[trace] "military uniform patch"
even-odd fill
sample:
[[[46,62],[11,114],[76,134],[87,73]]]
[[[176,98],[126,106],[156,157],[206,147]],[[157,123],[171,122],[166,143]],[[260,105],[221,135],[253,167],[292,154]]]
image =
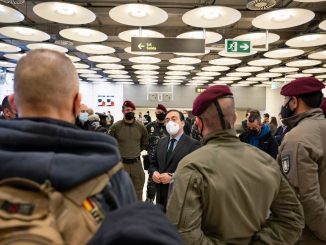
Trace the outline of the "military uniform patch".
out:
[[[286,156],[282,157],[281,164],[282,162],[282,170],[284,174],[288,174],[290,170],[290,156],[288,155],[284,155]]]

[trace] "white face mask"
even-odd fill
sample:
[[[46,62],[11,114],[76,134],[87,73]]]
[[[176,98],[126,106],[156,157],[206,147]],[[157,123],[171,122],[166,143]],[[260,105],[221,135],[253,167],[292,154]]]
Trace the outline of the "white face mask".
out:
[[[166,125],[166,129],[169,134],[170,135],[172,136],[177,134],[180,128],[180,125],[178,123],[171,121],[169,121]]]
[[[83,123],[85,123],[88,119],[88,113],[86,112],[82,113],[80,113],[79,118],[79,120]]]

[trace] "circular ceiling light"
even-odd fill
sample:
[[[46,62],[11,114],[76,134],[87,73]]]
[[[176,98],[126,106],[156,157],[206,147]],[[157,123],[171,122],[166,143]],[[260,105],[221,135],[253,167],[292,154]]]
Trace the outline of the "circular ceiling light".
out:
[[[254,82],[268,81],[269,79],[270,78],[256,77],[250,77],[245,80],[250,81],[256,81]]]
[[[69,55],[66,54],[66,58],[67,57],[73,62],[79,62],[81,59],[77,57]]]
[[[305,59],[301,60],[293,61],[286,63],[286,66],[295,67],[300,67],[313,66],[321,64],[321,61],[317,60],[312,60]]]
[[[194,80],[205,80],[203,81],[209,80],[213,80],[214,78],[214,77],[200,76],[195,76],[191,78]]]
[[[286,78],[293,78],[308,77],[312,77],[313,75],[312,74],[302,73],[298,73],[294,74],[286,75]]]
[[[119,82],[130,82],[134,80],[130,79],[114,79],[114,81]],[[133,83],[132,82],[132,84],[133,84]]]
[[[110,78],[117,79],[127,79],[132,77],[129,75],[117,74],[115,75],[109,75]]]
[[[282,77],[283,78],[279,78],[273,79],[274,82],[278,82],[285,83],[289,82],[293,79],[290,78]]]
[[[299,68],[293,67],[278,67],[276,68],[270,69],[269,72],[278,73],[287,73],[296,72],[300,69]]]
[[[8,68],[12,68],[16,67],[16,64],[11,62],[4,61],[0,61],[0,67]]]
[[[125,66],[118,64],[97,64],[96,67],[103,69],[113,69],[111,70],[124,69],[125,67]]]
[[[16,46],[1,42],[0,43],[0,52],[7,53],[14,53],[22,51],[20,50],[22,49]]]
[[[326,73],[326,68],[310,68],[312,69],[308,69],[301,71],[304,73],[315,74]]]
[[[323,30],[326,30],[326,20],[322,21],[319,25],[319,28]]]
[[[303,53],[304,55],[304,50],[298,49],[294,49],[284,48],[282,49],[278,49],[264,53],[264,56],[270,58],[277,58],[275,59],[286,58],[293,57],[302,55]]]
[[[89,60],[93,62],[104,63],[114,63],[119,62],[122,60],[120,59],[119,58],[106,55],[95,55],[97,56],[92,56],[88,57],[88,61]]]
[[[64,47],[57,45],[49,43],[34,43],[26,45],[27,48],[31,50],[38,49],[48,49],[64,53],[68,52],[68,49]]]
[[[195,69],[195,67],[194,66],[184,65],[172,65],[167,67],[168,70],[181,71],[189,71]]]
[[[186,76],[165,76],[164,79],[169,80],[182,80],[186,79]]]
[[[87,43],[94,42],[102,42],[108,39],[108,37],[105,33],[95,30],[87,28],[70,28],[62,30],[59,33],[61,36],[67,39],[76,41],[81,42],[89,42]]]
[[[248,65],[257,66],[270,66],[279,64],[283,61],[276,59],[269,59],[265,58],[267,59],[259,59],[248,62]]]
[[[252,86],[256,87],[270,87],[270,85],[268,84],[257,84]]]
[[[138,70],[134,72],[135,74],[142,75],[157,75],[160,73],[156,71],[144,70]]]
[[[240,64],[242,61],[240,59],[230,58],[217,58],[219,59],[214,59],[209,61],[209,64],[216,65],[233,65]]]
[[[105,70],[102,72],[107,74],[114,75],[124,75],[128,74],[128,72],[124,70]]]
[[[235,70],[238,72],[257,72],[261,71],[265,69],[264,67],[248,66],[244,66],[246,67],[240,67]]]
[[[224,77],[221,77],[220,80],[229,81],[237,81],[243,79],[240,77],[233,77],[228,76]]]
[[[184,81],[182,80],[163,80],[163,82],[168,83],[180,83]]]
[[[122,40],[127,42],[131,42],[132,37],[141,37],[160,38],[164,38],[164,35],[161,33],[156,31],[150,30],[142,30],[140,36],[140,31],[137,29],[133,29],[135,30],[130,30],[124,31],[118,34],[118,37]]]
[[[250,86],[250,84],[246,84],[237,83],[230,85],[233,87],[245,87]]]
[[[140,79],[158,79],[159,77],[160,76],[150,75],[137,75],[137,78]]]
[[[186,76],[190,74],[190,72],[184,71],[169,71],[165,73],[166,75],[173,76]]]
[[[246,72],[233,72],[226,74],[226,76],[231,77],[243,77],[250,76],[253,74]]]
[[[276,3],[276,0],[250,0],[247,4],[247,8],[251,10],[264,10],[272,8]]]
[[[189,11],[185,13],[182,17],[183,22],[188,25],[196,27],[205,28],[214,28],[231,25],[240,20],[242,14],[237,10],[232,8],[221,6],[207,6],[203,7],[200,7]]]
[[[18,61],[20,59],[27,54],[25,53],[12,53],[10,54],[4,54],[4,58],[5,57],[8,59],[14,60]]]
[[[258,82],[254,81],[241,81],[238,83],[245,84],[254,84]]]
[[[166,86],[176,86],[182,84],[180,83],[164,83],[161,85]]]
[[[326,75],[317,75],[319,76],[315,76],[315,78],[320,79],[326,79]]]
[[[69,3],[57,2],[43,2],[45,3],[40,3],[34,6],[33,9],[34,13],[44,19],[55,22],[65,24],[78,25],[87,24],[92,22],[96,19],[96,15],[91,11],[86,8],[73,4]]]
[[[178,35],[176,38],[180,38],[197,39],[205,39],[205,44],[208,44],[215,43],[221,40],[223,36],[216,32],[206,31],[205,34],[206,35],[204,38],[204,32],[202,31],[189,31],[191,32],[186,32]]]
[[[24,20],[24,15],[18,11],[10,7],[8,7],[4,5],[0,4],[0,22],[3,23],[15,23],[20,22]]]
[[[205,66],[207,67],[203,67],[202,70],[205,71],[214,71],[218,72],[222,71],[226,71],[230,69],[230,67],[224,66]]]
[[[137,57],[132,57],[128,59],[130,62],[135,63],[148,64],[152,64],[161,62],[161,59],[155,57],[145,56],[139,56]]]
[[[200,56],[205,55],[210,53],[210,50],[207,48],[205,48],[205,53],[173,53],[179,56]]]
[[[89,65],[81,63],[73,63],[73,65],[74,65],[76,69],[88,69],[89,67]]]
[[[195,74],[198,76],[218,76],[222,74],[218,72],[212,72],[206,71],[204,72],[199,72]]]
[[[80,45],[75,48],[78,50],[78,51],[90,54],[95,54],[99,55],[110,54],[115,52],[115,50],[114,48],[99,44],[87,44],[85,45]]]
[[[232,84],[233,82],[234,81],[230,81],[216,80],[218,81],[214,81],[212,82],[216,85],[223,85]]]
[[[131,51],[131,47],[127,47],[123,50],[127,53],[129,53],[135,55],[142,55],[140,56],[149,55],[156,55],[160,53],[158,52],[133,52]]]
[[[78,75],[85,78],[102,78],[102,76],[98,74],[94,74],[87,73],[83,74]]]
[[[282,75],[283,74],[279,73],[265,72],[267,73],[262,73],[255,75],[260,78],[262,77],[265,78],[272,78],[281,77]]]
[[[227,57],[235,58],[240,57],[244,57],[253,55],[257,53],[257,51],[253,51],[253,49],[251,53],[228,53],[224,50],[223,50],[218,53],[220,56]]]
[[[201,60],[197,58],[189,57],[177,57],[179,58],[174,58],[169,60],[170,63],[174,64],[189,65],[201,63]]]
[[[298,26],[306,23],[312,20],[315,16],[314,12],[306,9],[294,8],[285,8],[287,9],[282,9],[273,11],[260,15],[252,20],[252,23],[254,27],[262,29],[283,29]]]
[[[150,83],[156,83],[159,81],[156,79],[141,79],[137,80],[140,82],[147,83],[149,82]]]
[[[321,51],[313,53],[308,56],[309,59],[326,59],[326,50],[322,51]]]
[[[114,81],[117,81],[117,82],[115,84],[118,85],[133,85],[134,83],[135,82],[122,81],[118,81],[118,79]]]
[[[326,34],[307,34],[302,36],[301,36],[290,39],[286,42],[286,45],[292,47],[312,47],[316,46],[325,45],[326,43]]]
[[[115,7],[110,10],[109,15],[113,20],[119,23],[132,26],[151,26],[160,24],[164,22],[169,18],[167,12],[157,7],[151,5],[138,3],[136,4],[130,3],[132,4],[126,4]]]
[[[142,64],[140,65],[133,65],[132,68],[138,70],[155,70],[160,69],[160,67],[156,65]]]
[[[41,42],[50,39],[50,35],[44,32],[40,31],[36,29],[26,27],[10,26],[6,26],[8,27],[4,27],[0,28],[0,34],[12,38],[26,41],[30,41]]]
[[[88,74],[96,74],[96,71],[87,69],[76,69],[77,73]]]
[[[253,33],[249,33],[237,36],[233,39],[240,40],[246,40],[251,41],[253,46],[265,45],[266,39],[266,33],[264,32],[257,32]],[[272,43],[278,41],[280,38],[280,36],[276,34],[272,33],[269,33],[268,38],[268,43]]]

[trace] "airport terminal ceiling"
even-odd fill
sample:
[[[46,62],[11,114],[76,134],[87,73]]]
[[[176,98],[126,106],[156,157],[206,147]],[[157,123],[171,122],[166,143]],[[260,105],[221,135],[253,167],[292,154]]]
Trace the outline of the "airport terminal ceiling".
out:
[[[38,43],[54,44],[59,46],[59,50],[70,56],[76,64],[81,80],[90,82],[103,81],[112,83],[159,84],[181,86],[185,85],[204,86],[215,84],[229,84],[233,86],[270,86],[272,82],[281,83],[298,76],[315,76],[322,80],[326,80],[326,0],[199,0],[195,1],[185,0],[174,1],[170,0],[128,1],[119,0],[113,1],[56,1],[81,6],[91,11],[83,13],[84,23],[89,18],[89,23],[78,24],[68,21],[76,13],[67,5],[60,10],[64,17],[57,21],[50,20],[56,10],[51,12],[51,6],[39,6],[46,1],[25,1],[20,4],[15,3],[23,0],[0,0],[0,11],[6,11],[5,5],[23,14],[23,20],[16,22],[0,16],[0,65],[9,72],[14,70],[15,63],[28,50],[38,47]],[[173,53],[135,54],[130,51],[130,38],[141,34],[148,37],[172,37],[205,38],[205,54]],[[132,18],[147,18],[145,7],[140,8],[125,24],[120,21],[119,11],[114,14],[111,10],[115,7],[131,3],[148,4],[159,8],[160,12],[148,23],[143,24],[141,31]],[[229,54],[224,51],[225,39],[252,40],[254,50],[249,54]],[[13,31],[12,27],[27,27],[42,31],[43,39],[31,41],[24,40],[24,29]],[[92,40],[90,30],[82,30],[78,40],[68,28],[86,28],[99,31],[99,39]],[[201,22],[196,12],[188,12],[205,6],[205,22]],[[251,10],[246,6],[251,2],[262,8],[267,4],[275,5],[265,10]],[[238,10],[225,13],[214,6],[223,6]],[[161,12],[167,13],[167,19],[156,25],[150,25],[159,21]],[[269,43],[268,51],[265,51],[266,28],[268,28]],[[200,28],[210,21],[216,23],[214,27]],[[27,28],[28,40],[36,33]],[[216,18],[222,18],[219,24]],[[226,24],[229,19],[231,24]]]

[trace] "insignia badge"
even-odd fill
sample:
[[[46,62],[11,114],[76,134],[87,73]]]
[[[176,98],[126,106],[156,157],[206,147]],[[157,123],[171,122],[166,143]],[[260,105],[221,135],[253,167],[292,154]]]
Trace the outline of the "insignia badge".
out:
[[[284,174],[288,174],[290,170],[290,157],[291,156],[287,155],[281,158],[283,159],[281,161],[282,165],[282,170]]]
[[[99,204],[97,202],[94,197],[90,197],[92,198],[87,198],[83,203],[83,207],[95,220],[98,224],[102,222],[104,218],[104,213],[101,209]]]
[[[152,134],[154,131],[154,127],[150,127],[152,128],[150,129]]]

